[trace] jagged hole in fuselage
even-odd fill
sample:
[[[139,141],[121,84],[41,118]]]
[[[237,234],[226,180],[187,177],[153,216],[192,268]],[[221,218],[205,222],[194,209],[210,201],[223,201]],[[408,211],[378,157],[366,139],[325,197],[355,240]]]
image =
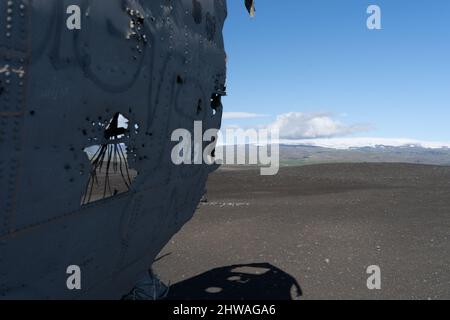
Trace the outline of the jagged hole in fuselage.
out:
[[[133,181],[138,173],[129,166],[129,148],[127,144],[130,132],[128,119],[120,113],[116,113],[110,120],[104,123],[100,122],[93,122],[92,125],[97,127],[102,130],[104,135],[102,139],[96,138],[90,140],[102,143],[92,145],[84,149],[91,163],[90,173],[88,182],[81,200],[82,205],[113,197],[129,191]],[[132,128],[136,134],[139,129],[137,124]]]

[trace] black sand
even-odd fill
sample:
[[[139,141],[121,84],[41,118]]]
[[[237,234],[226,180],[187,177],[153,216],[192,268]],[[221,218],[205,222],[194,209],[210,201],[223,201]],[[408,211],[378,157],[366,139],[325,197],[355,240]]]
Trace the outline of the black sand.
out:
[[[450,167],[397,164],[331,164],[311,166],[282,168],[278,176],[272,177],[261,177],[258,170],[221,169],[210,177],[206,204],[201,204],[196,215],[161,253],[162,259],[155,263],[155,270],[163,280],[173,284],[170,297],[186,299],[194,298],[207,299],[237,298],[250,299],[266,298],[289,299],[294,292],[302,291],[301,299],[450,299]],[[381,266],[382,290],[368,290],[366,268],[371,265]],[[266,263],[258,266],[260,275],[248,275],[246,270],[229,267],[238,264],[247,264]],[[293,287],[296,279],[301,289]]]

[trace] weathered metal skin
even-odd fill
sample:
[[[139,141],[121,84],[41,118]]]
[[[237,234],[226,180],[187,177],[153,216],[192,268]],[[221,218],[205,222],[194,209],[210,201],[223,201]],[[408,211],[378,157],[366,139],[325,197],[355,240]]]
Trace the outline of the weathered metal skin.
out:
[[[171,132],[177,128],[193,129],[195,120],[203,120],[203,130],[221,127],[222,106],[211,108],[211,97],[224,94],[226,69],[222,30],[226,14],[226,0],[0,0],[0,299],[26,298],[63,299],[119,298],[131,289],[142,273],[146,272],[164,245],[192,216],[203,193],[207,177],[212,168],[205,165],[175,166],[171,160],[171,150],[175,143],[170,141]],[[118,112],[129,119],[129,127],[134,128],[124,139],[128,149],[129,167],[139,172],[128,192],[84,205],[80,201],[89,178],[91,165],[84,149],[104,139],[104,131],[94,123],[107,121]],[[70,265],[79,265],[82,273],[82,290],[68,290],[66,268]],[[67,8],[70,4],[81,7],[81,30],[71,30],[66,26]]]

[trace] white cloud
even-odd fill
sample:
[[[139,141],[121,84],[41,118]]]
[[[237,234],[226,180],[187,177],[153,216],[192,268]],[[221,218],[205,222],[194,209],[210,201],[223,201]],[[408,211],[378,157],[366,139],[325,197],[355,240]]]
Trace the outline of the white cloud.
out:
[[[262,125],[255,127],[245,129],[237,125],[229,125],[222,128],[221,132],[224,139],[226,129],[238,130],[255,129],[278,129],[280,133],[279,140],[259,141],[250,141],[249,144],[276,143],[286,145],[305,145],[336,149],[346,149],[368,147],[410,147],[414,146],[431,149],[450,148],[450,141],[431,141],[403,138],[358,137],[344,137],[344,136],[359,132],[367,131],[373,128],[369,125],[347,125],[334,118],[329,113],[307,113],[291,112],[278,115],[275,121],[268,125]],[[219,145],[226,144],[223,140],[219,140]],[[234,144],[236,141],[232,141],[227,144]],[[340,117],[346,117],[343,113]]]
[[[450,141],[427,141],[403,138],[390,138],[368,137],[353,137],[349,138],[333,138],[311,139],[300,139],[296,140],[282,139],[277,142],[286,145],[304,145],[313,146],[336,149],[344,149],[368,147],[378,147],[382,146],[391,147],[419,147],[433,149],[450,148]]]
[[[368,130],[368,126],[362,125],[346,125],[335,119],[334,120],[330,114],[320,113],[308,113],[292,112],[278,115],[275,121],[267,127],[270,129],[274,129],[279,130],[281,139],[302,139],[327,138],[348,135],[354,133]]]
[[[223,118],[224,120],[243,119],[249,119],[254,118],[267,117],[267,115],[263,114],[252,113],[244,112],[224,112],[223,114]]]

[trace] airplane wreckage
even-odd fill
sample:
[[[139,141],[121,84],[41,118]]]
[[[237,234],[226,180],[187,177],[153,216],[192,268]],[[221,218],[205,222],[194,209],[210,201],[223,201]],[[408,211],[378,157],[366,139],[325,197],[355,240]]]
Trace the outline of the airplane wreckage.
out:
[[[170,133],[177,128],[192,128],[194,121],[203,121],[203,130],[221,127],[222,108],[221,97],[225,95],[226,67],[222,29],[227,13],[226,0],[2,0],[0,4],[0,299],[119,299],[130,291],[133,299],[140,296],[133,289],[140,279],[156,291],[158,280],[149,270],[155,258],[167,242],[193,215],[204,192],[208,174],[216,168],[207,165],[177,166],[171,162],[170,151],[174,143],[170,141]],[[246,0],[245,4],[250,14],[254,14],[253,0]]]

